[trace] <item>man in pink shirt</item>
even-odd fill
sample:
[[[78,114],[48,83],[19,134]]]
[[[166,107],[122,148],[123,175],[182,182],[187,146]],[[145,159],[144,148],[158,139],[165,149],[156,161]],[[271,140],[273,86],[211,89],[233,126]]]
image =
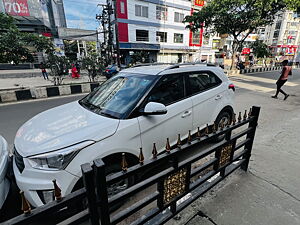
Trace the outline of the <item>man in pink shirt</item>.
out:
[[[283,67],[283,69],[281,73],[281,75],[277,82],[276,81],[277,89],[276,94],[273,96],[271,97],[277,99],[278,97],[279,92],[285,95],[284,100],[285,100],[290,96],[281,89],[283,85],[287,82],[288,78],[288,76],[292,74],[292,67],[290,66],[288,66],[288,60],[284,60],[282,63]]]

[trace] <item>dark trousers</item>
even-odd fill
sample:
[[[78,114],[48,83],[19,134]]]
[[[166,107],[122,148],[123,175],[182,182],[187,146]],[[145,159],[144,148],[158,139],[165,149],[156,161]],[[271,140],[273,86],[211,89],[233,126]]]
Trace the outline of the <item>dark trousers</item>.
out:
[[[275,96],[276,96],[280,93],[279,92],[285,95],[286,97],[287,94],[281,89],[283,85],[288,81],[286,80],[281,80],[279,79],[276,83],[277,87],[277,91]]]
[[[42,72],[42,74],[45,80],[47,79],[48,81],[48,76],[47,72]]]

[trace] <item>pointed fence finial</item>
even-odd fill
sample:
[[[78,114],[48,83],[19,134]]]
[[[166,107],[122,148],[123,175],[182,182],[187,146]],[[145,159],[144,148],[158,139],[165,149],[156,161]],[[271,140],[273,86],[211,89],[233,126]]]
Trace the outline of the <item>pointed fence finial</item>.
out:
[[[234,112],[233,117],[232,124],[235,125],[236,123],[236,114]]]
[[[25,197],[24,193],[25,192],[21,191],[20,192],[22,203],[22,205],[21,210],[22,210],[24,214],[30,214],[31,212],[31,207],[29,203]]]
[[[243,117],[243,120],[247,120],[247,111],[246,109]]]
[[[166,149],[166,150],[169,154],[171,150],[170,142],[169,144],[169,138],[167,138]]]
[[[242,115],[241,112],[239,112],[238,121],[240,123],[242,119]]]
[[[199,141],[201,139],[201,135],[200,128],[198,126],[196,136],[198,139]]]
[[[54,185],[54,194],[56,201],[60,201],[62,199],[61,190],[58,186],[56,180],[55,179],[53,180],[52,181]]]
[[[188,137],[188,143],[190,144],[192,141],[191,130],[189,130]]]
[[[252,109],[251,107],[248,114],[248,118],[250,118],[252,113]]]
[[[181,139],[180,134],[178,134],[177,145],[178,148],[181,148]]]
[[[153,143],[153,150],[152,151],[153,159],[156,159],[157,157],[158,152],[157,151],[156,145],[157,144]]]
[[[139,161],[140,165],[143,165],[144,163],[144,157],[143,153],[142,148],[140,148]]]
[[[221,121],[220,126],[220,130],[222,131],[223,130],[225,126],[224,121]]]
[[[216,123],[215,121],[212,128],[212,132],[215,133],[216,133],[218,128]]]
[[[207,124],[205,131],[205,135],[208,136],[209,134],[209,125]]]
[[[122,161],[121,166],[123,171],[126,172],[128,168],[128,162],[127,164],[125,153],[122,153]]]

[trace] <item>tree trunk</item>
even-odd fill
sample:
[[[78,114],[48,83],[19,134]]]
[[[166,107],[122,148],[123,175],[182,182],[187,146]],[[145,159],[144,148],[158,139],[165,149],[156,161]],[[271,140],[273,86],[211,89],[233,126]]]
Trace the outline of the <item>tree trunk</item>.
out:
[[[234,40],[233,42],[232,51],[232,56],[231,61],[232,59],[230,70],[234,70],[235,68],[235,62],[236,54],[238,50],[239,45],[238,41]]]

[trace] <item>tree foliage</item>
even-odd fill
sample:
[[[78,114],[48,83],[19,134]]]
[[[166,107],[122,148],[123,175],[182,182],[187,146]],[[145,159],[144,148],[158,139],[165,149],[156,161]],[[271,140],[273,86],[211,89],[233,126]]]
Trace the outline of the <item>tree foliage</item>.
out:
[[[257,40],[251,44],[250,47],[252,50],[254,54],[257,58],[262,58],[269,57],[271,54],[270,50],[267,44],[266,45],[263,41],[259,40]]]
[[[199,11],[193,13],[193,15],[185,17],[184,23],[190,23],[186,27],[194,31],[205,26],[206,32],[224,34],[228,34],[233,37],[233,54],[240,47],[249,35],[259,27],[265,26],[273,23],[277,13],[286,9],[295,9],[300,6],[300,0],[280,0],[282,1],[274,0],[211,0]]]
[[[14,64],[18,64],[22,62],[33,62],[34,59],[32,53],[31,49],[35,49],[37,51],[44,51],[49,54],[52,54],[54,50],[54,47],[52,43],[48,38],[34,34],[30,33],[20,32],[15,24],[14,18],[10,16],[0,12],[0,63],[8,63],[13,62]]]

